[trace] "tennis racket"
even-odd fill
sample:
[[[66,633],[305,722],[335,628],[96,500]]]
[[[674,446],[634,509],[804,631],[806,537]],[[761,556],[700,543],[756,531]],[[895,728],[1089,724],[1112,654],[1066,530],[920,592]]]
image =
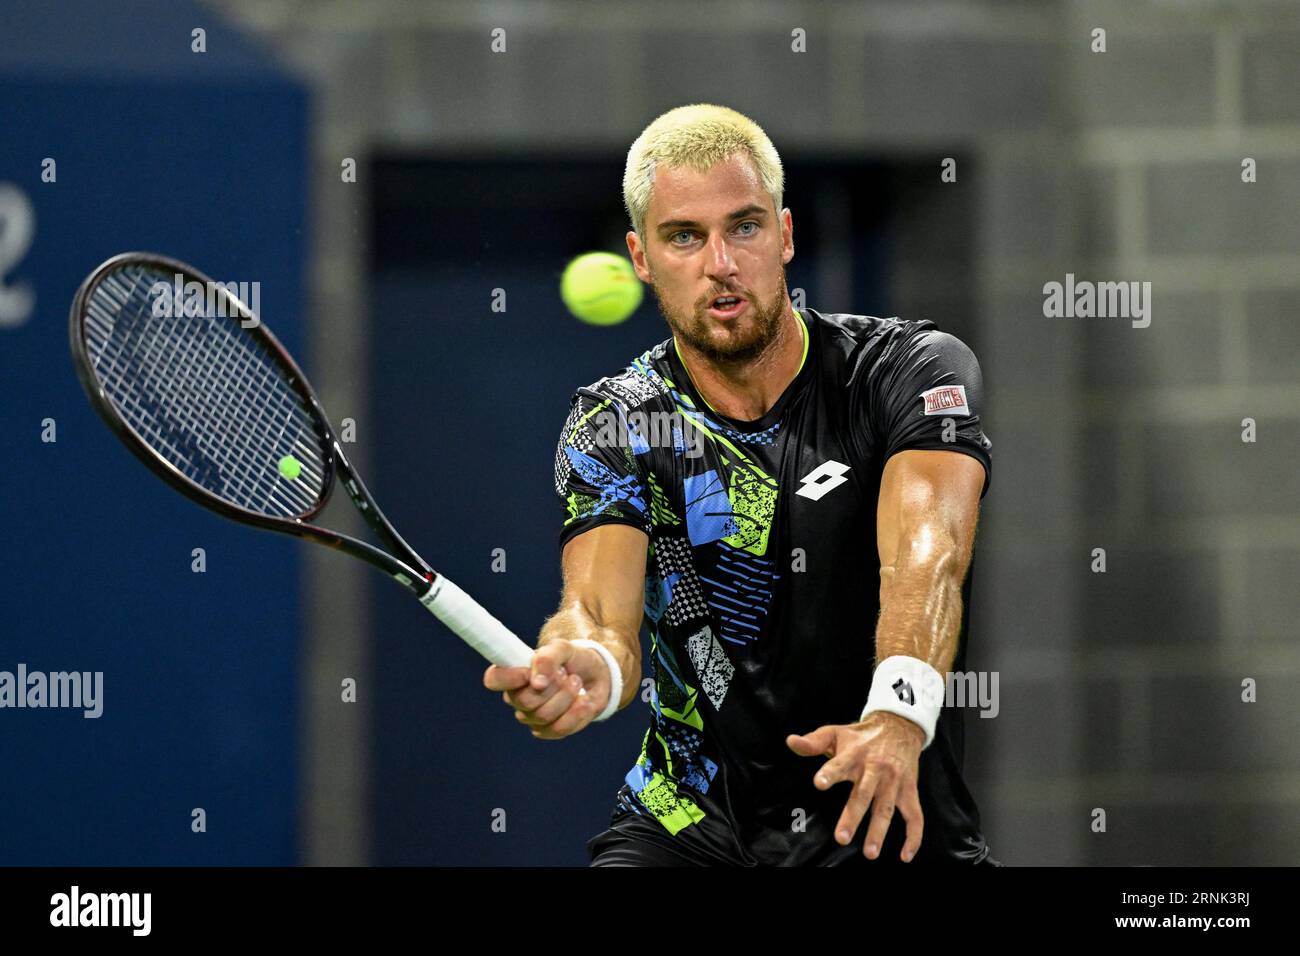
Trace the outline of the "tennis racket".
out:
[[[451,630],[488,660],[502,666],[528,666],[533,650],[445,576],[434,571],[397,533],[348,461],[306,377],[276,338],[230,289],[180,261],[149,253],[124,253],[102,263],[81,283],[70,312],[70,344],[77,375],[94,409],[120,440],[159,477],[195,502],[239,523],[292,535],[333,548],[375,566],[408,589]],[[387,550],[309,522],[329,501],[336,478]]]

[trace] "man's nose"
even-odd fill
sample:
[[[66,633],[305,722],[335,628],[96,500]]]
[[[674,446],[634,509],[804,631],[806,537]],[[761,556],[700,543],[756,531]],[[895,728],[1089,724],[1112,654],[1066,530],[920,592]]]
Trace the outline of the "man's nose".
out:
[[[707,247],[707,253],[706,274],[712,279],[724,279],[733,275],[735,271],[735,260],[725,236],[719,235],[710,238]]]

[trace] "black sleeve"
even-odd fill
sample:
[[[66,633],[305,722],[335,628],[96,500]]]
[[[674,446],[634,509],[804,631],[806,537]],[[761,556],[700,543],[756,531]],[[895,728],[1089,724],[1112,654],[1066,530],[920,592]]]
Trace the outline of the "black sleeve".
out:
[[[986,471],[981,499],[987,492],[991,478],[991,442],[982,429],[981,416],[984,406],[982,374],[975,355],[960,339],[948,333],[933,329],[906,336],[887,350],[871,378],[871,418],[883,448],[883,462],[902,450],[916,449],[957,451],[978,459]]]
[[[571,400],[570,411],[558,441],[555,463],[555,491],[563,506],[564,519],[559,541],[561,551],[569,539],[600,524],[623,523],[637,527],[649,534],[651,529],[646,485],[635,458],[625,412],[616,400],[584,388],[576,391]]]

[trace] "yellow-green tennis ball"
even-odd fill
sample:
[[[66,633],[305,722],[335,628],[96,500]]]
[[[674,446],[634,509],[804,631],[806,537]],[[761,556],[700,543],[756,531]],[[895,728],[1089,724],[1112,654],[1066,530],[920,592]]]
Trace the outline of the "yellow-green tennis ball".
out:
[[[301,472],[301,464],[293,455],[286,455],[279,460],[278,465],[279,473],[288,480],[294,480],[298,478]]]
[[[642,301],[643,287],[631,264],[626,258],[608,252],[593,252],[579,256],[570,262],[564,271],[561,282],[561,297],[568,309],[580,320],[595,325],[612,325],[624,321],[635,311]]]

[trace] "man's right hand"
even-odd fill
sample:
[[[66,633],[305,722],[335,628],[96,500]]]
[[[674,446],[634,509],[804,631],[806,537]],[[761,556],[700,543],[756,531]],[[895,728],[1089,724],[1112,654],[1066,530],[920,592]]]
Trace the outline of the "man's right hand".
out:
[[[618,522],[596,526],[569,539],[562,550],[562,567],[565,584],[560,609],[544,623],[529,667],[488,667],[484,675],[484,687],[503,692],[503,700],[515,709],[517,719],[531,728],[534,738],[556,740],[582,730],[604,711],[609,701],[613,681],[604,657],[596,650],[572,644],[579,639],[598,641],[619,663],[624,699],[615,705],[626,705],[640,682],[640,646],[638,635],[644,612],[646,564],[649,538],[643,530]]]
[[[529,667],[501,667],[495,664],[488,667],[483,675],[486,689],[503,691],[503,700],[515,709],[517,720],[531,728],[534,738],[553,740],[561,739],[585,728],[606,707],[611,687],[610,676],[604,660],[596,650],[577,646],[564,639],[553,639],[535,651]]]

